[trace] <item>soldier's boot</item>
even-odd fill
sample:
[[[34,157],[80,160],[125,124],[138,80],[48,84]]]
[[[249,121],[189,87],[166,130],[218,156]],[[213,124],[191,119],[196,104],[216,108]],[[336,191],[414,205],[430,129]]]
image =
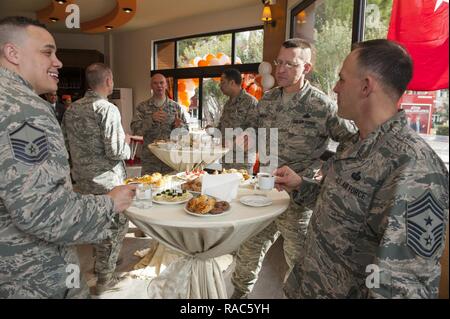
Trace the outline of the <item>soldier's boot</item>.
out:
[[[231,297],[229,298],[232,299],[248,299],[248,294],[244,292],[240,291],[240,290],[235,288],[233,293]]]
[[[110,290],[114,290],[115,287],[122,279],[119,275],[114,273],[115,274],[103,275],[99,275],[96,286],[96,294],[99,295],[105,292]]]

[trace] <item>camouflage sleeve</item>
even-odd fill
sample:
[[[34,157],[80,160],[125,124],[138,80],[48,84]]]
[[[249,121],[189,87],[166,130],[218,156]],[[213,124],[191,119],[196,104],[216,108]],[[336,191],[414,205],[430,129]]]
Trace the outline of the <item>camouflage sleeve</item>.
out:
[[[131,153],[129,145],[125,141],[125,134],[121,122],[121,118],[119,110],[112,104],[109,104],[104,107],[100,109],[101,114],[102,118],[101,126],[105,148],[105,152],[108,158],[115,160],[125,160],[129,158]]]
[[[328,136],[330,136],[334,141],[339,142],[347,140],[357,132],[356,126],[350,121],[340,118],[337,114],[337,106],[331,101],[328,106],[329,112],[327,119],[326,125]]]
[[[69,150],[69,143],[67,133],[66,126],[64,122],[65,117],[64,116],[63,114],[63,118],[61,124],[61,129],[63,134],[65,145],[67,150]]]
[[[145,105],[145,102],[139,104],[136,108],[136,112],[131,122],[130,126],[132,130],[134,135],[144,136],[146,131],[153,126],[153,120],[150,115],[150,117],[146,118],[143,110]]]
[[[11,147],[0,140],[0,161],[5,164],[0,166],[0,196],[15,226],[25,233],[45,241],[61,244],[92,243],[101,241],[111,236],[110,228],[114,222],[113,217],[117,214],[113,212],[114,203],[108,195],[99,196],[87,195],[82,196],[71,191],[70,178],[64,168],[69,166],[66,162],[63,166],[50,156],[41,162],[32,165],[24,163],[20,160],[16,159]],[[55,146],[50,144],[50,148]]]
[[[302,177],[302,182],[300,185],[299,189],[292,192],[292,197],[295,202],[299,205],[307,207],[311,209],[315,209],[314,208],[316,201],[321,189],[321,183],[313,179],[305,177]]]
[[[246,116],[244,125],[243,129],[248,128],[254,128],[255,125],[258,124],[258,107],[257,109],[258,102],[255,97],[248,105],[248,110]]]
[[[368,214],[367,223],[372,231],[380,240],[375,259],[369,273],[373,272],[379,280],[366,280],[366,286],[370,285],[369,294],[370,298],[436,298],[438,293],[440,274],[440,268],[439,261],[443,253],[445,241],[445,232],[448,221],[449,206],[448,173],[443,165],[432,159],[426,159],[408,162],[394,171],[375,194],[373,205]]]

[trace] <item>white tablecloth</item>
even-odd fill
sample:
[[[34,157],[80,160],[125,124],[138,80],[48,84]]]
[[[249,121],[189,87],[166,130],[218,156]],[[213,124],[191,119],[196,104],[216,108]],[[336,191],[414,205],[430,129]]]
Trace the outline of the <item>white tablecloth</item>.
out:
[[[180,172],[192,169],[194,165],[199,163],[203,161],[205,166],[212,163],[226,154],[230,150],[226,148],[219,148],[199,149],[187,148],[179,150],[174,149],[170,150],[162,148],[155,145],[151,144],[147,146],[151,152],[163,162],[167,165],[175,170],[175,171]]]
[[[263,229],[280,214],[286,210],[289,204],[289,195],[285,192],[272,191],[266,194],[273,201],[272,205],[264,207],[249,207],[238,202],[241,196],[253,194],[254,190],[240,188],[237,199],[231,202],[230,213],[222,216],[212,217],[198,217],[187,214],[184,210],[184,204],[174,205],[162,205],[154,204],[150,209],[142,209],[132,206],[128,209],[126,213],[133,223],[148,235],[174,250],[182,253],[185,257],[174,262],[159,276],[151,281],[148,291],[150,298],[208,299],[221,298],[227,298],[226,290],[221,271],[213,258],[227,254],[236,250],[240,244]]]

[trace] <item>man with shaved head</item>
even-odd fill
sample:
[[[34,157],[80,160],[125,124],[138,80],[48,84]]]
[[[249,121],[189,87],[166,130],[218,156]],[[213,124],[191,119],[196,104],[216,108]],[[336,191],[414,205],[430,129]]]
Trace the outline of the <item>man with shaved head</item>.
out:
[[[156,172],[169,173],[172,169],[165,164],[149,151],[146,146],[159,139],[169,139],[172,130],[176,128],[184,128],[188,130],[187,122],[185,114],[180,105],[176,102],[170,99],[167,95],[167,82],[165,77],[161,74],[157,73],[152,76],[151,81],[151,87],[153,94],[151,98],[139,104],[136,109],[136,113],[131,123],[131,128],[135,135],[140,135],[144,137],[144,143],[145,147],[142,152],[142,174],[150,174]]]
[[[57,58],[55,41],[45,27],[37,21],[22,17],[8,17],[0,20],[0,212],[0,298],[69,298],[90,296],[87,287],[80,278],[80,268],[75,244],[100,242],[111,237],[111,228],[115,226],[116,216],[130,206],[136,188],[131,185],[118,187],[101,196],[81,195],[73,192],[69,171],[68,156],[59,124],[50,104],[38,95],[57,91],[58,71],[63,65]]]
[[[124,161],[130,157],[130,137],[124,133],[121,122],[121,116],[117,107],[108,101],[107,97],[112,93],[114,84],[112,71],[108,66],[102,63],[95,63],[88,66],[86,70],[86,79],[89,89],[83,98],[76,101],[65,113],[62,128],[66,139],[67,147],[70,152],[72,160],[72,176],[75,182],[75,189],[82,194],[105,194],[114,187],[122,184],[126,177],[126,173]],[[112,288],[121,279],[114,274],[123,240],[128,230],[128,219],[123,215],[118,215],[116,222],[116,227],[112,228],[113,234],[112,238],[100,244],[94,246],[96,258],[94,268],[97,278],[96,293],[100,294]]]

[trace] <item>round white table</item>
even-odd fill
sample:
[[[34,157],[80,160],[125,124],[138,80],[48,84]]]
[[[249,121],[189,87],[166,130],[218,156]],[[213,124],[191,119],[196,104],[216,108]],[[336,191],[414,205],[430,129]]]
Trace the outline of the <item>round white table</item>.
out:
[[[147,147],[155,156],[167,165],[172,168],[177,172],[190,171],[196,164],[203,163],[202,168],[224,156],[230,150],[227,148],[208,148],[198,149],[189,147],[178,149],[169,149],[152,144]]]
[[[287,209],[290,201],[288,193],[273,190],[264,194],[273,201],[270,206],[260,207],[249,207],[238,202],[241,196],[255,194],[255,190],[248,188],[240,188],[236,199],[231,202],[231,207],[228,214],[218,216],[198,217],[187,214],[184,210],[185,204],[173,205],[165,205],[153,204],[151,208],[142,209],[132,205],[126,212],[131,221],[144,232],[161,243],[183,254],[184,257],[174,262],[162,273],[150,282],[148,289],[149,298],[180,299],[206,299],[227,298],[225,284],[219,267],[214,258],[236,251],[241,243],[259,232],[267,226],[279,215]]]

